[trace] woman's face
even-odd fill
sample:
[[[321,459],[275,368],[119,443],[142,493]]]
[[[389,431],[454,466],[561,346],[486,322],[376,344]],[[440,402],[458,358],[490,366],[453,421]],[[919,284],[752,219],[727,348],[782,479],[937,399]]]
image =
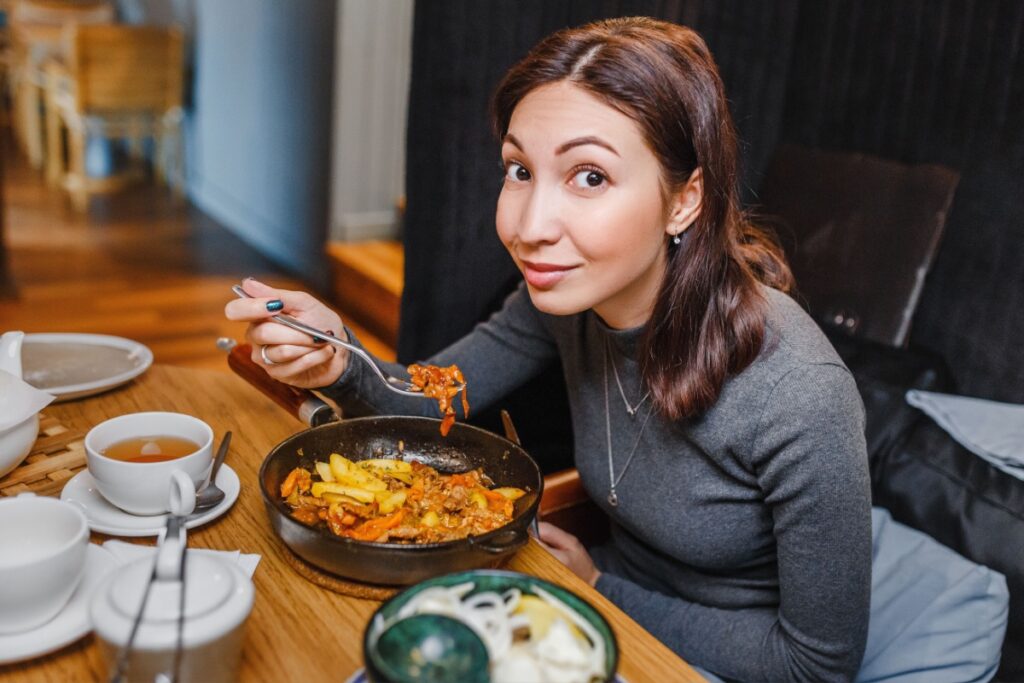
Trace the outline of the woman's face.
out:
[[[499,236],[526,279],[532,301],[540,311],[565,316],[593,308],[609,326],[620,329],[641,325],[650,317],[666,263],[668,234],[678,231],[666,216],[661,189],[660,166],[634,121],[576,85],[561,81],[535,89],[523,98],[513,112],[501,152],[506,173],[498,203],[496,222]]]

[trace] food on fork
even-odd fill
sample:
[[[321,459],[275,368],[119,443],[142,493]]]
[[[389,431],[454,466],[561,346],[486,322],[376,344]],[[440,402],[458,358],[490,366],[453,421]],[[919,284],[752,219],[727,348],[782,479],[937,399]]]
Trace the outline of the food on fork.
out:
[[[339,536],[370,542],[432,543],[459,539],[492,531],[511,521],[514,515],[514,501],[526,494],[524,490],[511,487],[488,488],[492,483],[480,468],[457,474],[443,474],[424,464],[393,459],[372,459],[355,462],[335,453],[330,455],[329,462],[316,462],[313,471],[298,467],[291,471],[281,486],[280,495],[292,509],[292,517],[311,526],[323,522],[331,532]]]
[[[450,400],[461,391],[464,416],[468,418],[469,410],[465,379],[460,369],[455,364],[444,368],[438,366],[413,364],[407,368],[412,384],[426,396],[437,400],[443,417],[441,427],[441,434],[446,437],[455,420],[455,413]]]

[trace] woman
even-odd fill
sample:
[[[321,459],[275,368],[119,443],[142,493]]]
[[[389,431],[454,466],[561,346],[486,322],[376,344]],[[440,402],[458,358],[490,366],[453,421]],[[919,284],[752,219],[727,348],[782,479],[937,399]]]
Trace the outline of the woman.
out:
[[[611,543],[590,553],[571,535],[541,524],[541,539],[565,563],[686,660],[727,678],[745,680],[850,680],[863,655],[868,624],[871,552],[870,494],[861,404],[853,379],[813,321],[785,293],[792,280],[780,253],[742,214],[737,196],[737,145],[717,67],[700,37],[688,28],[635,17],[606,21],[552,34],[506,75],[493,100],[505,175],[497,210],[497,231],[526,281],[491,319],[427,362],[461,366],[478,407],[493,404],[560,355],[570,396],[577,467],[586,490],[612,519]],[[353,415],[372,413],[431,414],[430,402],[404,399],[385,390],[363,364],[266,319],[280,309],[322,329],[343,330],[339,316],[304,293],[276,290],[249,279],[243,286],[255,298],[228,303],[228,318],[247,321],[255,358],[275,378],[301,387],[318,388]]]

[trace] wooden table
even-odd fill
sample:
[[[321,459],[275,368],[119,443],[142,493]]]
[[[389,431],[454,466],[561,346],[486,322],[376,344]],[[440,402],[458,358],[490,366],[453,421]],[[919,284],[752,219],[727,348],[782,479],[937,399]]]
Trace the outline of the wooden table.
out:
[[[257,481],[258,465],[274,445],[303,426],[236,376],[226,373],[156,365],[131,385],[100,396],[48,407],[47,411],[69,427],[86,430],[105,419],[125,413],[149,410],[177,411],[194,415],[209,423],[218,435],[229,429],[234,432],[228,463],[240,476],[242,488],[238,501],[222,518],[189,532],[189,546],[258,553],[263,556],[255,575],[256,603],[247,624],[240,680],[276,683],[283,681],[343,681],[362,665],[361,645],[363,629],[379,603],[340,595],[317,587],[303,579],[289,567],[283,553],[288,552],[273,533],[261,501]],[[510,560],[508,568],[539,576],[575,591],[594,605],[611,622],[621,649],[619,672],[631,683],[704,681],[691,667],[532,541]],[[95,638],[90,635],[77,643],[49,656],[0,668],[0,681],[39,682],[104,681],[107,674]],[[107,537],[94,533],[93,542],[103,542]]]

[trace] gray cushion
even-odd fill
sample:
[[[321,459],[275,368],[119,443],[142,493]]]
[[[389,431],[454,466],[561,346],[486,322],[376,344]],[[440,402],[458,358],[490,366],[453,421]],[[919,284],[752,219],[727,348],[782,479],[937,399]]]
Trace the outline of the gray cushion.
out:
[[[873,549],[871,615],[866,653],[856,680],[862,683],[886,681],[933,683],[962,683],[991,680],[997,670],[1008,617],[1008,592],[1003,575],[968,560],[924,534],[892,520],[888,510],[873,508]]]

